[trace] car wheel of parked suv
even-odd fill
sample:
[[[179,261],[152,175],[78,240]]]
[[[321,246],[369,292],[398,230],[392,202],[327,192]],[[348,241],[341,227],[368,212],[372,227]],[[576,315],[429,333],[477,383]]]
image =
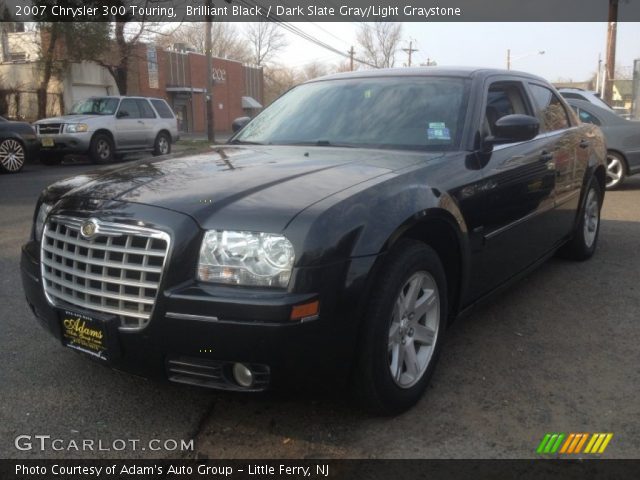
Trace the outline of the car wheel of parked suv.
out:
[[[3,140],[0,144],[0,171],[7,173],[17,173],[23,168],[25,161],[25,150],[23,145],[15,139],[10,138]]]
[[[391,251],[379,276],[377,284],[372,292],[370,304],[364,320],[364,336],[354,380],[357,395],[368,409],[376,413],[393,414],[406,410],[417,402],[427,385],[435,367],[448,313],[446,276],[441,262],[435,251],[421,242],[410,240],[403,240]]]
[[[562,248],[559,253],[566,258],[577,260],[587,260],[593,255],[596,249],[600,226],[600,216],[602,201],[601,189],[596,178],[593,178],[583,201],[578,224],[573,239]]]
[[[92,138],[89,152],[91,160],[97,163],[110,163],[114,157],[114,147],[113,140],[106,134],[98,133]]]
[[[625,178],[625,170],[626,164],[624,158],[620,155],[614,152],[608,151],[607,156],[606,189],[614,189],[622,184]]]
[[[171,151],[171,141],[167,133],[161,132],[156,138],[154,145],[153,155],[156,156],[169,154]]]

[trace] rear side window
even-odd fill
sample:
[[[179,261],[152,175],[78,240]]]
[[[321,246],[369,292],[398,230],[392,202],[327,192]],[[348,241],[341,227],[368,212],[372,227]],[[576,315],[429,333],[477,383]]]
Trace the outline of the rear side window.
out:
[[[122,99],[119,110],[119,115],[123,118],[141,118],[137,103],[134,99]]]
[[[555,93],[548,88],[535,84],[529,84],[533,97],[533,99],[539,115],[542,120],[541,130],[548,132],[569,128],[570,124],[568,115],[562,103]]]
[[[137,99],[136,102],[138,106],[140,112],[141,118],[155,118],[156,116],[153,110],[149,104],[147,100],[141,99]]]
[[[174,117],[173,113],[171,109],[164,100],[155,99],[150,101],[151,102],[161,118],[166,118],[173,119]]]
[[[578,109],[574,107],[575,110],[579,117],[580,121],[584,123],[588,123],[600,126],[601,125],[601,121],[596,117],[588,112],[582,109]]]
[[[570,92],[561,92],[561,95],[565,98],[572,99],[576,99],[586,101],[588,101],[585,97],[579,94],[574,93]]]

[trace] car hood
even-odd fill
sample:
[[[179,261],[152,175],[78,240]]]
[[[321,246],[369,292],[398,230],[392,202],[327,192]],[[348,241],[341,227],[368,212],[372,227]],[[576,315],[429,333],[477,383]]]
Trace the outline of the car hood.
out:
[[[141,161],[126,167],[75,177],[58,184],[70,196],[148,204],[184,213],[196,219],[203,228],[263,228],[282,230],[295,215],[308,206],[342,190],[377,177],[393,174],[396,170],[437,158],[442,154],[411,153],[327,147],[266,147],[222,147],[199,155],[157,160]]]
[[[36,121],[35,124],[58,123],[78,123],[88,121],[95,118],[104,117],[108,115],[92,115],[78,114],[76,115],[66,115],[54,117],[47,118]]]

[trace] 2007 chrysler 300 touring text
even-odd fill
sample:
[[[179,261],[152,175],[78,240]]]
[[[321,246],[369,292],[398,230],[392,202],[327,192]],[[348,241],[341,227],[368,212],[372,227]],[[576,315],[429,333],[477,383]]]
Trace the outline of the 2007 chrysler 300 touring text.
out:
[[[526,74],[500,70],[415,68],[350,73],[321,78],[294,88],[251,121],[237,119],[237,133],[228,144],[205,154],[181,158],[146,160],[118,168],[63,180],[46,188],[36,206],[32,236],[22,251],[22,276],[28,303],[43,326],[67,346],[119,369],[180,382],[227,390],[260,391],[283,381],[322,385],[348,382],[369,409],[387,414],[402,411],[418,401],[434,369],[448,321],[557,252],[576,259],[588,259],[596,249],[605,178],[605,147],[598,127],[579,123],[571,109],[545,80]]]

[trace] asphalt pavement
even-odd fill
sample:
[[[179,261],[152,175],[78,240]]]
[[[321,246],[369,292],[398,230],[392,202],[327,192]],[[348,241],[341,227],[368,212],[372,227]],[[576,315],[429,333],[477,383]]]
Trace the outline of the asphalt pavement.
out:
[[[629,179],[620,191],[607,193],[598,252],[589,262],[578,263],[553,259],[490,304],[454,324],[448,332],[440,362],[426,394],[414,409],[396,418],[375,418],[365,415],[339,395],[329,397],[289,394],[243,395],[221,393],[166,383],[157,383],[104,368],[63,347],[39,327],[25,303],[19,272],[20,247],[29,234],[34,205],[40,191],[50,182],[96,168],[80,163],[55,167],[28,165],[21,174],[0,176],[0,458],[146,458],[195,456],[213,458],[512,458],[535,457],[538,443],[546,432],[612,432],[614,436],[605,453],[605,458],[640,458],[640,403],[638,399],[640,380],[640,248],[640,178]],[[39,450],[36,435],[51,436],[63,450]],[[30,435],[34,448],[22,451],[15,447],[16,436]],[[95,451],[76,452],[68,445],[93,439]],[[194,452],[182,452],[171,443],[194,439]],[[167,440],[170,450],[149,450],[151,438],[156,448]],[[119,440],[127,440],[127,449],[115,451]],[[130,440],[139,440],[135,451]]]

